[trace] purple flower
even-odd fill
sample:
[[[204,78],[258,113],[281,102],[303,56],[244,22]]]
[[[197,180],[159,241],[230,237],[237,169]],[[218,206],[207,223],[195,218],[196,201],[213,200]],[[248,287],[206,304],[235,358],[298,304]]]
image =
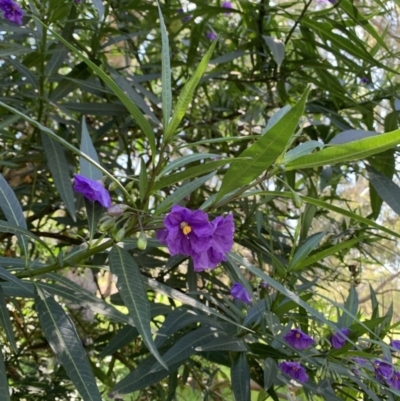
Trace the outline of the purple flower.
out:
[[[76,174],[74,183],[74,190],[79,193],[83,194],[84,197],[91,201],[98,201],[102,206],[106,208],[110,208],[112,203],[108,190],[103,186],[101,182],[94,180],[88,178],[81,175]]]
[[[191,15],[187,15],[185,16],[180,20],[184,23],[185,23],[191,20],[192,16]],[[178,8],[177,12],[180,14],[182,14],[186,12],[182,9],[184,8]]]
[[[267,289],[269,286],[268,282],[264,281],[262,281],[261,284],[260,284],[263,289]]]
[[[392,365],[386,362],[379,360],[374,360],[373,364],[374,366],[375,373],[375,377],[379,380],[389,380],[393,373],[393,369]]]
[[[207,40],[208,39],[212,41],[216,39],[217,37],[216,33],[212,31],[210,31],[206,33]]]
[[[166,229],[157,232],[157,239],[162,243],[167,245],[171,255],[175,255],[180,254],[193,257],[199,253],[205,252],[210,248],[213,237],[214,229],[213,225],[208,220],[208,215],[200,210],[193,211],[175,204],[164,220],[164,225]]]
[[[211,223],[214,229],[211,245],[207,252],[203,252],[193,255],[194,265],[194,271],[199,272],[209,268],[214,268],[222,261],[226,261],[226,254],[232,249],[234,228],[233,218],[232,213],[225,217],[220,216],[215,218]]]
[[[390,346],[396,350],[396,351],[400,351],[400,340],[392,340],[390,344]]]
[[[400,391],[400,372],[394,371],[392,377],[388,380],[388,384],[395,389],[399,391]]]
[[[368,77],[363,76],[363,77],[360,78],[360,82],[363,84],[368,84],[369,82],[369,81]]]
[[[22,9],[19,6],[19,5],[12,0],[0,0],[0,10],[3,11],[3,16],[10,21],[15,23],[19,25],[22,25],[23,13]]]
[[[246,290],[242,284],[235,282],[232,287],[231,290],[231,294],[233,298],[240,300],[246,303],[250,303],[251,301],[251,297],[247,290]]]
[[[288,361],[284,361],[279,364],[279,368],[280,368],[282,372],[288,375],[293,379],[301,383],[304,383],[308,381],[308,376],[305,370],[299,363],[295,362]]]
[[[300,350],[308,348],[315,342],[311,337],[304,333],[299,329],[292,329],[292,330],[283,336],[284,340],[295,349]]]
[[[338,349],[342,348],[346,342],[346,340],[345,336],[347,337],[349,334],[350,330],[347,328],[343,328],[336,332],[331,336],[330,341],[333,348]]]
[[[351,360],[355,363],[363,366],[366,365],[367,362],[364,358],[360,357],[352,357]]]
[[[222,8],[231,9],[233,8],[232,3],[229,1],[224,1],[221,6]],[[231,12],[226,12],[225,15],[229,15],[230,13]]]

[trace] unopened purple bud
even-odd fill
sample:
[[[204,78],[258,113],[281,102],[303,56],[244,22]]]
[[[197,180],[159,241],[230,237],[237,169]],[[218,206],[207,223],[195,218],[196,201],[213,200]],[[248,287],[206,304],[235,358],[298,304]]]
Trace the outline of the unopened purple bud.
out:
[[[107,209],[107,213],[109,216],[116,217],[121,215],[128,207],[127,205],[123,204],[116,204]]]
[[[212,41],[216,39],[217,38],[217,34],[215,32],[211,31],[210,31],[206,33],[207,40],[208,39]]]

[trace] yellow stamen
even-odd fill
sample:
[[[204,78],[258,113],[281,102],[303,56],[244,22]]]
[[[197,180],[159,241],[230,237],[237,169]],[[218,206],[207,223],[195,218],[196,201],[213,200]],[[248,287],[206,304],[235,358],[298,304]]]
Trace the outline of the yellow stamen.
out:
[[[189,223],[183,222],[180,225],[180,226],[184,235],[188,235],[192,230],[192,228],[187,224]]]

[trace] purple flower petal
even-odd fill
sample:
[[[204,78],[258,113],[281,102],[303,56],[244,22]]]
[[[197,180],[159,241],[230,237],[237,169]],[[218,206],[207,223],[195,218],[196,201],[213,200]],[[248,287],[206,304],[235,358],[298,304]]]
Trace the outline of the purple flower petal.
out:
[[[300,350],[308,348],[315,342],[311,337],[304,333],[299,329],[292,329],[292,330],[283,336],[284,340],[295,349]]]
[[[213,41],[217,38],[217,34],[212,31],[210,31],[206,33],[207,40],[208,39],[210,40]]]
[[[399,391],[400,391],[400,372],[394,371],[392,377],[388,380],[388,384],[395,389]]]
[[[390,344],[390,346],[396,350],[396,351],[400,351],[400,340],[392,340]]]
[[[236,282],[233,285],[232,289],[231,287],[231,294],[233,297],[234,298],[243,301],[241,302],[250,303],[251,301],[251,297],[250,295],[242,284]]]
[[[75,175],[74,188],[75,191],[82,194],[86,198],[91,201],[98,201],[102,206],[106,208],[110,208],[112,203],[108,190],[99,182],[95,180],[90,179],[81,175]]]
[[[15,2],[12,0],[0,0],[0,9],[3,13],[4,18],[8,19],[10,21],[19,25],[22,25],[23,21],[23,12],[19,5]]]
[[[379,380],[384,381],[390,379],[393,373],[393,369],[392,365],[384,361],[380,360],[374,360],[373,364],[374,366],[375,373],[375,377]]]
[[[346,338],[349,335],[350,331],[348,328],[342,328],[337,332],[332,335],[330,339],[331,344],[333,348],[338,349],[342,348],[346,342],[347,341]]]
[[[288,361],[284,361],[279,364],[279,368],[280,368],[282,372],[288,375],[293,379],[301,383],[304,383],[308,381],[308,376],[305,370],[299,363],[295,362]]]

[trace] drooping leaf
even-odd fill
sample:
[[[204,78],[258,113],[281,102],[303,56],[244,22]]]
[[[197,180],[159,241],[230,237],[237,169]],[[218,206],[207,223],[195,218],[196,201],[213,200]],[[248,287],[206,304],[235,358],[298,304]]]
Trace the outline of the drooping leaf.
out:
[[[250,373],[249,366],[247,361],[246,352],[240,352],[235,359],[231,368],[231,378],[232,388],[234,395],[236,401],[251,401],[250,382]]]
[[[162,359],[155,345],[151,335],[150,321],[151,317],[150,312],[150,307],[139,266],[137,264],[135,260],[126,250],[114,245],[109,254],[109,259],[111,272],[118,277],[117,286],[124,303],[129,310],[129,314],[133,320],[135,325],[147,347],[164,368],[169,369]]]
[[[244,340],[234,336],[229,335],[227,336],[223,336],[219,337],[213,341],[209,344],[203,346],[199,346],[194,349],[199,352],[216,351],[223,351],[242,352],[247,352],[248,349]]]
[[[212,54],[216,44],[215,40],[211,45],[209,49],[202,59],[194,73],[187,83],[184,86],[179,96],[171,119],[167,127],[165,135],[166,140],[172,136],[176,134],[176,130],[184,116],[193,98],[194,92],[199,82],[205,71]]]
[[[0,323],[3,328],[4,328],[7,338],[10,343],[14,353],[18,353],[18,348],[16,343],[15,338],[10,319],[10,315],[6,304],[4,291],[3,290],[1,286],[0,287]]]
[[[26,230],[27,228],[26,220],[25,219],[22,208],[14,192],[2,175],[0,173],[0,206],[8,222],[14,225]],[[22,249],[25,254],[27,254],[28,248],[28,242],[26,238],[19,233],[15,233],[20,243]]]
[[[81,134],[80,151],[89,157],[98,164],[100,164],[98,156],[87,128],[85,117],[82,117]],[[101,171],[94,165],[84,158],[80,156],[80,174],[84,176],[93,180],[101,180],[103,175]]]
[[[76,331],[74,324],[60,305],[51,297],[47,297],[44,291],[37,287],[36,289],[35,304],[41,326],[44,332],[45,336],[57,358],[74,384],[79,393],[84,401],[103,401],[98,389],[96,383],[92,370],[81,341]]]
[[[276,160],[284,150],[293,134],[303,113],[309,90],[307,89],[297,104],[289,111],[263,135],[252,145],[239,155],[240,158],[250,158],[247,160],[241,160],[234,162],[226,172],[222,181],[221,187],[215,199],[218,200],[228,193],[238,188],[245,186],[267,170]]]
[[[69,173],[69,166],[65,156],[63,147],[57,142],[43,133],[41,135],[42,143],[53,179],[55,185],[70,215],[75,222],[76,218],[76,215],[74,199],[74,195],[71,182],[71,177]]]

